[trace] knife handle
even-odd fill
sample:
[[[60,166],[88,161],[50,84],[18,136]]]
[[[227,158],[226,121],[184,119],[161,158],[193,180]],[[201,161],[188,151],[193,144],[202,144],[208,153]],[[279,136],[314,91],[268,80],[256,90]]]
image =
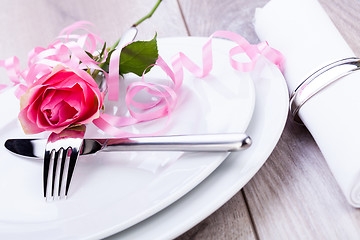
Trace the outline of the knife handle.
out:
[[[230,133],[226,134],[214,134],[192,135],[157,136],[153,137],[137,137],[117,139],[109,139],[102,150],[107,152],[112,151],[203,151],[205,152],[236,151],[248,148],[251,144],[251,138],[244,133]]]

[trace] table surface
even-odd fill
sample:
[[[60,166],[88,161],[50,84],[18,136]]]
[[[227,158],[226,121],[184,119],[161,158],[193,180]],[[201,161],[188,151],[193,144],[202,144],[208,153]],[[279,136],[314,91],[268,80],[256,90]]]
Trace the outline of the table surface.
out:
[[[360,239],[360,210],[351,207],[344,198],[323,157],[312,137],[304,126],[295,125],[289,118],[283,133],[276,147],[264,165],[248,184],[231,199],[211,215],[179,237],[178,240],[193,239]],[[86,0],[72,1],[40,0],[31,3],[24,0],[3,0],[0,12],[0,26],[2,30],[0,34],[0,59],[15,55],[22,59],[26,59],[28,51],[34,46],[46,46],[63,27],[79,20],[89,20],[97,26],[102,37],[113,43],[126,28],[148,12],[156,0],[140,1],[111,0],[105,1]],[[182,36],[208,36],[216,30],[229,30],[241,34],[252,43],[259,42],[252,25],[255,8],[263,6],[268,0],[165,0],[151,19],[140,25],[138,39],[148,39],[157,31],[159,37]],[[321,0],[322,5],[357,56],[360,56],[360,2],[355,0],[335,0],[331,1]]]

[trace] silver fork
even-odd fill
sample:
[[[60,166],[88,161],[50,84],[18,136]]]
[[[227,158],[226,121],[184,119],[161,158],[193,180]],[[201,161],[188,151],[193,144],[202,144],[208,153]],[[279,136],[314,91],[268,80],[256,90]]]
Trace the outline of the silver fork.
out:
[[[61,199],[61,196],[67,197],[67,195],[76,163],[80,153],[83,143],[83,137],[85,133],[85,126],[81,125],[77,130],[71,129],[66,129],[59,134],[53,133],[50,135],[45,150],[43,174],[43,188],[45,200],[49,198],[54,199],[54,196]],[[137,28],[131,26],[123,35],[118,44],[118,48],[122,48],[136,37],[137,33]],[[74,136],[74,130],[76,134]]]
[[[52,133],[49,137],[46,145],[44,157],[43,176],[43,186],[44,198],[47,200],[56,198],[67,197],[71,181],[77,160],[79,156],[83,143],[83,139],[86,128],[84,124],[73,128],[67,129],[58,134]]]

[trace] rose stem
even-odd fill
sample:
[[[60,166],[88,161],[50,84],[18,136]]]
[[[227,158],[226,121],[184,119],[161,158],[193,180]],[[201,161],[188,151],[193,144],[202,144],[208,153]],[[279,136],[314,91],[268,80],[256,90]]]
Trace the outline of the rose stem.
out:
[[[136,27],[140,24],[147,19],[152,17],[153,14],[156,10],[162,1],[163,0],[158,0],[158,1],[151,11],[146,15],[142,18],[132,25],[132,27]]]
[[[163,0],[158,0],[157,2],[151,11],[146,15],[132,25],[132,27],[136,27],[141,24],[141,23],[147,19],[151,18],[154,13],[155,12],[162,1]],[[120,37],[110,49],[110,51],[115,49],[118,45],[121,38]]]
[[[163,0],[158,0],[157,2],[150,12],[135,23],[132,26],[132,27],[136,27],[141,24],[141,23],[147,19],[151,18],[154,13],[155,12],[162,1]],[[113,51],[118,45],[121,38],[119,38],[113,45],[109,50],[109,52]],[[92,75],[94,79],[100,71],[99,70],[95,70]],[[101,67],[105,64],[103,63],[102,62],[99,66]]]

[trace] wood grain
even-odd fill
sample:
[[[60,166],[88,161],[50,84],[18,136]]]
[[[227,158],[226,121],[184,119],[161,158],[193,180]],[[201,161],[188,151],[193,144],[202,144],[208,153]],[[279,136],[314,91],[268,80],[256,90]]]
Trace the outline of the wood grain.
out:
[[[254,236],[260,239],[360,239],[360,210],[352,208],[345,199],[330,171],[320,151],[306,128],[302,126],[295,125],[289,119],[281,139],[266,163],[256,175],[243,189],[245,199],[248,204],[251,218],[254,224]],[[188,29],[191,35],[198,35],[207,36],[216,30],[224,29],[234,31],[241,34],[252,42],[258,41],[252,26],[252,21],[255,7],[260,7],[268,1],[250,1],[202,1],[179,0]],[[360,35],[359,18],[360,1],[341,0],[331,1],[320,0],[323,6],[356,54],[360,57]],[[234,228],[232,221],[242,221],[238,219],[222,217],[224,213],[229,213],[245,206],[234,201],[230,201],[211,216],[182,236],[178,239],[190,239],[186,236],[196,236],[191,239],[216,239],[210,229],[200,227],[204,224],[213,228],[220,228],[220,220],[223,233],[222,239],[242,239],[241,230]],[[241,191],[233,198],[240,198]],[[238,230],[239,235],[233,233]]]
[[[251,240],[256,239],[256,234],[254,231],[250,216],[247,210],[247,204],[244,200],[242,192],[239,192],[218,210],[210,216],[194,227],[188,231],[177,238],[177,240],[198,239],[234,239]]]
[[[360,237],[359,223],[360,212],[349,205],[343,196],[322,155],[312,138],[303,126],[295,125],[292,121],[288,121],[284,132],[277,146],[270,157],[262,168],[244,189],[246,198],[249,204],[250,211],[255,223],[255,227],[260,239],[355,239]]]
[[[0,48],[0,60],[15,55],[23,60],[27,59],[27,54],[34,46],[47,46],[59,33],[62,29],[76,21],[85,20],[92,22],[96,27],[97,33],[110,44],[116,41],[127,28],[147,13],[155,3],[155,0],[145,2],[140,0],[127,1],[123,0],[110,0],[106,1],[84,0],[73,1],[67,0],[62,1],[52,0],[40,0],[35,2],[31,2],[24,0],[3,0],[0,18],[0,27],[1,31],[0,38],[1,43]],[[151,39],[157,31],[159,37],[183,36],[187,34],[176,0],[167,0],[162,3],[156,13],[152,18],[144,22],[139,27],[138,39]]]
[[[233,1],[227,0],[199,0],[195,1],[187,0],[179,0],[179,3],[189,30],[190,35],[199,36],[210,36],[215,30],[226,30],[233,31],[240,34],[247,39],[250,43],[258,42],[258,38],[253,27],[253,16],[256,7],[262,7],[268,0],[252,0],[254,1],[242,0]]]
[[[252,17],[256,7],[261,7],[267,1],[248,1],[244,0],[238,1],[225,0],[221,1],[215,0],[200,0],[196,1],[186,0],[179,0],[179,4],[181,9],[188,29],[191,36],[208,36],[217,30],[229,30],[239,33],[248,39],[249,42],[259,42],[252,26]],[[199,224],[178,238],[176,240],[195,239],[256,239],[256,234],[254,231],[251,218],[248,212],[246,203],[241,191],[221,208]]]
[[[245,195],[248,200],[251,214],[255,223],[255,227],[260,239],[360,239],[360,211],[351,207],[347,202],[331,173],[324,159],[311,136],[304,127],[294,125],[292,121],[288,121],[282,137],[274,151],[264,166],[245,188]],[[360,17],[356,14],[360,9],[360,2],[339,0],[337,1],[320,1],[345,39],[356,53],[359,54],[359,45],[360,29],[355,23],[360,21]]]
[[[360,28],[359,22],[360,18],[359,16],[360,6],[360,1],[346,0],[335,0],[331,1],[323,0],[319,0],[325,10],[331,19],[342,35],[354,52],[356,56],[360,57],[360,40],[359,42]]]

